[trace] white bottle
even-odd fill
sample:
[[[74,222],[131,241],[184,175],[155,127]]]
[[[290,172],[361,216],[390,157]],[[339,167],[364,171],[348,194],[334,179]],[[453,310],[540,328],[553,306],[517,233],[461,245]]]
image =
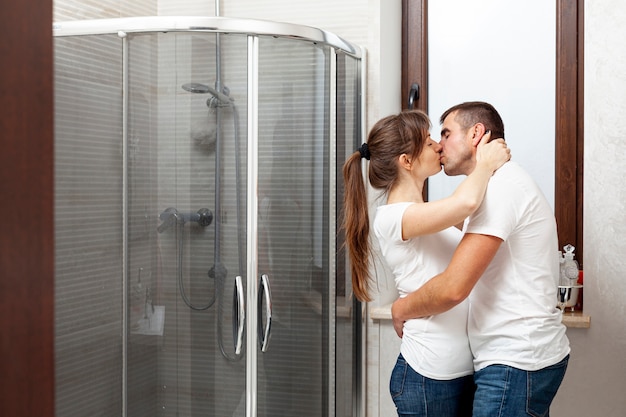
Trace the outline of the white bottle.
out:
[[[570,283],[569,282],[564,276],[563,270],[563,266],[565,259],[563,255],[562,251],[558,250],[559,270],[559,275],[558,277],[559,281],[558,285],[561,286],[566,286]]]

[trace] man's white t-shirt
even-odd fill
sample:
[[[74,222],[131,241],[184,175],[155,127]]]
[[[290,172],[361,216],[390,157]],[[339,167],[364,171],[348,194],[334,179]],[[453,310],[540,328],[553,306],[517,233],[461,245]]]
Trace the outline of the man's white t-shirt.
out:
[[[517,163],[510,161],[496,171],[489,183],[485,198],[477,211],[469,217],[465,232],[499,237],[504,241],[489,266],[472,291],[470,297],[468,332],[476,371],[492,364],[502,364],[530,371],[536,370],[558,363],[569,353],[570,349],[560,311],[556,308],[559,271],[557,230],[553,211],[535,182]]]
[[[438,233],[421,236],[407,240],[402,240],[402,217],[407,207],[413,203],[408,202],[391,204],[378,207],[373,227],[385,262],[393,273],[400,298],[418,289],[431,278],[445,270],[462,236],[461,232],[453,227]],[[401,352],[408,364],[418,373],[432,379],[447,380],[473,374],[472,358],[467,336],[467,314],[468,304],[467,300],[447,312],[425,318],[408,320],[404,325]]]

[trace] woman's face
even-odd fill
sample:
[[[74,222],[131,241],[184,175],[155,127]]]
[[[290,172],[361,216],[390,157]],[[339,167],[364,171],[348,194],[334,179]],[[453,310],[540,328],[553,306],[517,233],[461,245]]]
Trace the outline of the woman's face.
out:
[[[424,146],[418,158],[418,168],[425,177],[429,177],[436,174],[441,171],[441,160],[440,162],[442,146],[428,135],[424,144]]]

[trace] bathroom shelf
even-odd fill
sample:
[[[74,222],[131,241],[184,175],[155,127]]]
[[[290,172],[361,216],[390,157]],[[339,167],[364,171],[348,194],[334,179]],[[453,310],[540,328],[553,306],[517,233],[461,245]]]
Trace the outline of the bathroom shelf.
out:
[[[573,328],[589,328],[591,319],[590,316],[584,314],[580,311],[575,311],[573,312],[563,312],[563,318],[562,320],[566,327]]]
[[[589,328],[591,319],[590,316],[586,315],[579,311],[572,312],[564,312],[562,320],[566,327],[571,328]],[[391,309],[391,305],[386,306],[374,307],[369,308],[369,315],[372,320],[392,320]]]
[[[392,320],[391,309],[391,304],[386,306],[374,307],[370,307],[369,311],[369,315],[372,320]]]

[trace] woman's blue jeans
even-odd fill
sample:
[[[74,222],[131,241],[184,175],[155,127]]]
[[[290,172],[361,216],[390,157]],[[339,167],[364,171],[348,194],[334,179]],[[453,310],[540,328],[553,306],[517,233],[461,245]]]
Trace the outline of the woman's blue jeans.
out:
[[[503,365],[492,365],[478,371],[473,376],[477,387],[474,399],[473,417],[549,417],[549,410],[551,403],[557,392],[565,375],[570,355],[557,364],[535,371],[526,371]]]
[[[414,417],[471,417],[474,391],[474,383],[471,375],[450,380],[436,380],[425,377],[414,371],[400,354],[391,375],[390,384],[390,391],[399,417],[409,416]]]

